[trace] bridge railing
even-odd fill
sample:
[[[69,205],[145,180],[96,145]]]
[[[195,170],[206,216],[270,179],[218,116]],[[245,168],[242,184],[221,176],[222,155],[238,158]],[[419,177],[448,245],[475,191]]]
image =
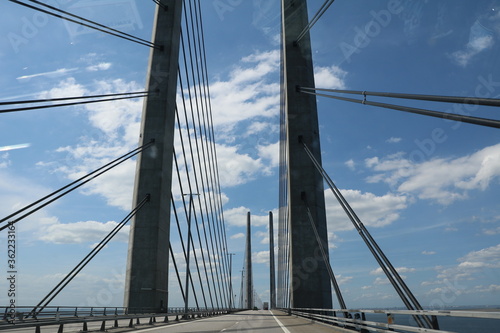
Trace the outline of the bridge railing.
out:
[[[280,309],[290,314],[333,325],[359,331],[362,333],[373,332],[425,332],[454,333],[458,332],[441,329],[436,329],[422,328],[410,325],[410,318],[414,316],[427,316],[436,318],[443,317],[452,317],[466,319],[483,319],[498,320],[498,325],[500,325],[500,311],[483,311],[461,310],[452,311],[450,310],[424,310],[420,311],[404,310],[384,310],[362,309],[327,309],[305,308],[293,308],[289,309]],[[402,316],[407,319],[408,325],[396,324],[394,320],[394,315]],[[480,329],[481,324],[477,322],[477,326],[478,331],[488,331]],[[367,314],[372,315],[373,319],[367,321]],[[384,317],[384,322],[381,321]]]
[[[157,309],[147,308],[107,307],[59,306],[48,307],[37,313],[33,311],[34,306],[18,306],[14,309],[7,306],[0,306],[0,330],[6,330],[15,328],[32,327],[36,327],[35,332],[40,332],[40,326],[51,326],[58,325],[61,333],[65,324],[83,323],[83,331],[87,331],[87,323],[94,322],[102,322],[101,331],[106,327],[106,322],[113,321],[113,327],[118,327],[118,320],[130,320],[127,326],[132,327],[140,323],[140,319],[147,318],[150,324],[156,323],[156,318],[161,317],[165,323],[169,321],[169,317],[176,317],[172,320],[190,319],[220,315],[232,312],[228,309],[198,308],[189,308],[186,313],[184,307],[170,307],[161,312]]]

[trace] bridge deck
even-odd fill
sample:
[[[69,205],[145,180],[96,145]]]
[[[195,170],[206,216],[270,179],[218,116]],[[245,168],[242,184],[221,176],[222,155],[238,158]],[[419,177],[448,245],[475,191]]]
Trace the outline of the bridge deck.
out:
[[[338,333],[353,332],[341,328],[337,328],[312,322],[306,319],[288,315],[280,311],[275,311],[259,310],[257,311],[246,311],[220,316],[189,321],[184,321],[178,322],[172,321],[167,324],[161,323],[136,325],[133,329],[127,327],[129,320],[119,320],[119,328],[112,328],[113,322],[110,320],[106,326],[106,331],[110,333],[133,332],[152,332],[157,333],[180,332],[250,332],[289,333],[328,332]],[[82,324],[69,324],[64,326],[64,333],[75,332],[81,332]],[[58,330],[58,326],[46,326],[41,328],[41,333],[56,333]],[[34,327],[28,328],[11,330],[11,332],[22,333],[34,333]],[[88,325],[89,331],[98,332],[101,323],[95,322]]]

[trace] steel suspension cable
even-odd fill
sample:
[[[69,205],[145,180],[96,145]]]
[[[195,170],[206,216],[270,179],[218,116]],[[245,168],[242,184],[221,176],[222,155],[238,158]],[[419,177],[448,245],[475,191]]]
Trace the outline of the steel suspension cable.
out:
[[[215,144],[215,136],[214,129],[213,116],[210,93],[210,88],[208,82],[208,77],[206,55],[205,41],[204,32],[203,28],[201,28],[201,40],[202,48],[200,51],[203,56],[205,83],[207,91],[208,111],[207,117],[209,120],[208,126],[210,130],[210,136],[209,136],[211,144],[211,149],[212,163],[209,165],[215,165],[213,172],[215,180],[215,186],[214,188],[217,194],[217,199],[218,197],[216,208],[217,206],[217,223],[221,225],[224,231],[225,229],[225,224],[224,219],[222,194],[220,182],[219,168],[218,163],[217,152]],[[202,20],[200,1],[198,1],[198,8],[200,8],[199,15],[200,28],[203,27],[203,18]],[[224,245],[227,250],[227,239],[225,231],[224,234]]]
[[[409,310],[415,310],[415,309],[401,289],[388,269],[384,264],[381,259],[378,255],[373,247],[368,240],[366,236],[362,231],[354,216],[351,213],[345,201],[335,185],[330,180],[328,176],[324,173],[322,168],[309,150],[305,144],[303,144],[307,154],[324,179],[327,180],[328,185],[339,202],[341,206],[349,218],[367,246],[370,251],[382,269],[400,297],[405,305]],[[420,327],[425,327],[418,317],[415,318]]]
[[[193,104],[193,98],[192,93],[194,90],[195,98],[196,108],[198,108],[198,98],[196,89],[191,89],[191,83],[188,67],[188,65],[191,69],[191,73],[194,73],[193,57],[192,54],[191,39],[189,27],[186,23],[186,33],[182,34],[181,41],[181,47],[183,52],[184,66],[186,80],[187,86],[187,90],[191,112],[191,115],[193,126],[195,126],[194,113],[195,107]],[[216,275],[217,283],[219,291],[218,295],[221,297],[221,304],[223,303],[222,298],[224,294],[221,288],[221,274],[216,264]],[[191,139],[191,135],[188,134],[188,138],[190,143],[190,148],[192,153],[191,156],[193,168],[196,168],[193,154],[194,150]],[[197,155],[199,156],[198,136],[195,127],[193,129],[195,140]],[[219,255],[219,261],[221,256],[220,253],[219,240],[216,234],[214,233],[217,252]],[[187,12],[185,9],[184,13],[186,22],[189,22],[187,16]],[[195,171],[195,180],[198,187],[197,177]],[[186,114],[185,115],[187,125],[189,121]],[[189,57],[190,61],[188,63],[187,53],[189,53]],[[187,43],[185,40],[184,35],[187,37]],[[185,108],[185,113],[187,110]]]
[[[205,273],[206,280],[209,292],[210,301],[213,309],[214,307],[212,293],[210,286],[210,280],[208,277],[208,273],[206,267],[206,263],[202,245],[201,244],[201,240],[200,238],[198,224],[197,229],[200,246]],[[185,149],[184,140],[182,135],[180,135],[181,145],[183,152],[184,162],[187,167],[188,164]],[[213,273],[212,263],[210,257],[210,251],[208,247],[208,243],[206,240],[206,232],[204,227],[205,239],[209,260],[209,264],[211,273]],[[178,109],[176,109],[176,115],[178,130],[181,134],[181,126]],[[189,177],[187,177],[189,190],[191,194],[192,192],[191,181]],[[182,182],[179,174],[179,181],[181,193],[184,193]],[[182,79],[179,75],[179,80],[182,92]],[[183,104],[185,109],[185,100],[183,96]],[[212,274],[212,280],[215,287],[215,283],[213,279],[213,274]],[[177,163],[176,159],[176,165],[178,169]],[[184,204],[185,207],[185,201]],[[217,298],[216,301],[217,304]]]
[[[49,5],[37,0],[27,0],[39,5],[60,13],[64,15],[58,14],[33,5],[28,4],[18,0],[7,0],[19,5],[36,10],[55,17],[65,20],[114,36],[136,43],[146,46],[158,49],[161,49],[162,47],[144,39],[128,34],[95,22],[76,15],[70,13],[53,6]],[[74,19],[70,18],[73,17]]]
[[[318,96],[326,97],[339,100],[356,103],[368,105],[390,109],[433,117],[457,121],[458,122],[463,122],[487,127],[500,128],[500,120],[489,119],[485,118],[466,116],[443,112],[424,109],[410,107],[391,104],[369,101],[365,99],[361,100],[350,98],[319,93],[305,89],[299,87],[299,91],[305,93]]]
[[[182,93],[182,97],[184,118],[186,123],[187,135],[189,144],[191,160],[194,170],[194,174],[196,185],[196,192],[199,193],[199,189],[197,177],[196,172],[196,168],[193,155],[194,151],[191,138],[191,132],[188,119],[186,103],[184,93]],[[188,171],[187,166],[189,165],[187,159],[187,155],[185,150],[184,141],[181,135],[181,141],[183,152],[184,162],[186,166],[186,174],[188,182],[190,193],[192,193],[193,189],[191,183],[191,178]],[[180,69],[179,72],[179,83],[181,91],[182,92],[184,91],[183,82]],[[185,53],[184,38],[181,37],[181,43],[182,43],[184,59],[185,59]],[[193,108],[191,94],[189,100],[191,108],[191,112],[193,112]],[[203,250],[202,249],[203,261],[206,268]],[[189,80],[186,66],[184,66],[186,71],[187,80]],[[181,131],[180,121],[178,120],[179,131]],[[188,85],[188,90],[190,93],[190,88]],[[209,283],[209,279],[205,282]],[[202,281],[200,278],[200,284]],[[211,288],[210,290],[210,296],[211,294]],[[202,217],[203,220],[203,214]],[[203,249],[203,247],[200,248]]]
[[[107,234],[77,265],[45,296],[30,312],[30,316],[36,317],[41,312],[79,273],[113,238],[130,220],[146,203],[150,201],[149,193],[130,213]]]
[[[145,150],[154,144],[154,140],[151,141],[123,155],[86,175],[47,195],[9,215],[0,220],[0,224],[28,210],[29,211],[9,222],[10,225],[18,222],[28,216],[43,208],[51,203],[64,196],[94,179],[106,172],[112,169]],[[0,231],[8,227],[8,225],[0,226]]]
[[[152,0],[152,1],[165,10],[168,10],[168,6],[167,6],[160,2],[160,0]]]
[[[184,160],[186,167],[186,174],[188,182],[189,188],[189,193],[193,193],[192,190],[191,183],[187,167],[186,153],[182,135],[180,135],[181,142],[181,146],[183,153]],[[182,194],[184,193],[181,176],[180,169],[177,160],[177,155],[174,148],[173,155],[178,178],[180,189]],[[193,245],[193,253],[195,260],[199,280],[201,285],[202,283],[196,250]],[[187,215],[191,208],[191,198],[189,204],[189,209],[186,209],[186,204],[184,195],[181,195],[187,221],[191,217]],[[188,257],[186,253],[182,239],[182,234],[178,218],[176,213],[177,224],[178,226],[179,235],[181,239],[186,261],[188,261]],[[176,108],[176,116],[179,133],[181,133],[181,127],[178,112],[178,108]],[[207,308],[206,298],[205,293],[203,287],[201,288],[203,300],[205,304],[205,308]],[[189,276],[194,294],[196,298],[195,286],[192,279],[192,276]],[[188,235],[188,249],[187,253],[189,253],[189,248],[190,242],[194,243],[192,236]],[[194,215],[195,219],[195,223],[198,229],[197,215],[195,210]],[[175,210],[175,203],[173,200],[173,194],[172,196],[172,204]],[[188,288],[186,285],[186,297],[188,294]],[[203,255],[203,248],[201,247],[202,257]],[[196,300],[197,307],[199,308],[198,302]]]
[[[188,140],[190,149],[191,153],[193,150],[192,145],[190,133],[189,121],[187,115],[187,108],[185,98],[183,93],[184,89],[182,77],[180,67],[178,73],[178,79],[181,92],[182,92],[181,96],[184,113],[185,124],[187,130],[188,136]],[[188,164],[187,157],[185,147],[184,140],[182,135],[180,135],[181,145],[183,153],[184,163],[186,166],[186,172]],[[176,113],[177,117],[178,130],[181,134],[181,126],[178,109]],[[191,179],[187,172],[187,179],[190,192],[191,193],[193,192],[191,183]],[[184,41],[181,37],[181,44],[184,48]],[[193,156],[192,152],[191,154],[192,163],[194,164]],[[214,291],[215,289],[215,282],[212,274],[212,279],[214,283]],[[207,246],[207,250],[209,254],[209,260],[210,258],[210,251]],[[218,307],[217,293],[216,294],[216,303]],[[182,182],[179,177],[180,185]],[[210,267],[211,265],[211,259],[210,261]],[[185,52],[182,53],[185,55]],[[199,192],[199,189],[196,190]],[[209,283],[209,280],[206,281]],[[191,108],[192,110],[192,103]],[[210,293],[211,296],[211,290]]]
[[[200,108],[197,104],[197,111],[198,129],[201,138],[205,138],[201,142],[201,148],[202,156],[198,155],[198,164],[200,169],[205,171],[200,173],[202,186],[205,206],[205,211],[210,224],[210,219],[209,210],[212,214],[212,221],[217,221],[213,215],[213,201],[212,192],[208,184],[210,177],[213,185],[212,170],[212,165],[210,162],[207,169],[208,143],[209,137],[207,133],[207,123],[206,116],[207,112],[206,103],[206,88],[202,73],[204,73],[203,67],[207,59],[203,59],[202,46],[201,42],[202,38],[201,36],[202,32],[199,20],[201,13],[201,8],[195,5],[200,2],[191,0],[189,9],[192,29],[194,51],[197,77],[193,78],[195,90],[197,87],[200,100]],[[223,259],[226,263],[225,268],[226,272],[223,281],[225,285],[224,289],[227,293],[228,298],[226,302],[230,303],[230,284],[228,281],[229,273],[228,275],[229,267],[227,261],[227,246],[222,245],[224,250],[223,255]],[[225,233],[222,233],[222,237],[221,241],[224,242]],[[200,116],[200,110],[203,118],[203,123]],[[207,202],[210,201],[210,210]],[[208,191],[208,201],[206,193]],[[195,14],[193,14],[193,7]]]
[[[179,234],[180,241],[181,243],[184,256],[185,262],[187,262],[187,252],[185,248],[184,239],[182,235],[182,233],[180,225],[180,220],[179,220],[175,205],[175,202],[173,198],[173,192],[171,195],[171,205],[174,211],[174,215],[176,220],[177,229]],[[195,293],[195,288],[194,283],[192,279],[192,275],[190,275],[189,278],[193,290],[193,294],[197,308],[199,308],[199,305],[196,292]],[[186,286],[186,292],[188,287],[189,286]],[[184,294],[184,298],[185,300],[185,296]],[[182,283],[181,280],[180,283]]]
[[[356,229],[370,250],[397,292],[409,310],[423,310],[423,309],[416,298],[393,266],[370,234],[357,215],[338,189],[329,176],[316,159],[305,143],[301,142],[306,152],[318,171],[327,183],[340,204],[346,213]],[[427,328],[433,328],[435,325],[427,316],[423,315],[422,317],[429,327]],[[420,327],[425,327],[418,316],[414,316]]]
[[[205,84],[207,92],[207,103],[208,101],[207,113],[209,133],[210,148],[212,161],[213,162],[208,165],[213,166],[213,170],[211,174],[212,184],[214,190],[217,194],[216,213],[217,218],[215,220],[219,228],[223,228],[223,248],[227,250],[227,240],[225,231],[224,212],[222,206],[222,193],[220,183],[219,168],[217,156],[217,150],[215,144],[215,136],[214,129],[212,108],[210,94],[210,87],[208,83],[208,77],[206,55],[205,40],[203,28],[203,18],[202,20],[201,10],[199,15],[201,44],[200,53],[202,50],[202,57],[204,70]],[[200,7],[198,0],[198,7]],[[227,259],[226,264],[227,266]]]
[[[280,308],[288,308],[290,305],[290,290],[289,286],[290,270],[289,241],[288,190],[288,157],[286,145],[287,140],[285,98],[284,88],[285,84],[284,77],[284,56],[283,47],[280,50],[280,86],[282,90],[280,97],[280,146],[279,157],[280,161],[279,172],[279,229],[278,235],[279,237],[279,261],[278,276]]]
[[[191,153],[190,154],[193,167],[197,193],[200,192],[196,170],[196,165],[194,159],[194,150],[191,138],[191,130],[189,124],[189,120],[187,115],[187,111],[186,102],[183,93],[182,96],[182,100],[184,108],[184,116],[186,124],[188,140]],[[187,66],[185,66],[186,76],[187,81],[188,79],[188,84],[189,100],[192,112],[194,110],[192,102],[192,98],[190,94],[191,90],[189,82],[189,78],[187,70]],[[205,272],[207,275],[206,264],[203,249],[201,242],[199,230],[199,226],[197,223],[197,233],[199,238],[199,242],[202,250],[202,255],[203,263],[205,268]],[[181,141],[183,149],[183,154],[186,167],[188,164],[182,136],[181,137]],[[181,91],[184,91],[182,76],[180,75],[181,71],[179,69],[179,82]],[[209,287],[209,294],[212,301],[213,304],[212,295],[212,290],[209,285],[210,281],[207,276],[206,282]],[[213,268],[211,263],[211,259],[210,250],[207,245],[208,256],[209,258],[209,264],[213,273]],[[193,191],[191,183],[191,178],[187,172],[189,188],[191,193]],[[185,57],[186,52],[185,51],[184,38],[181,38],[181,41],[183,49],[184,59],[186,59]],[[201,212],[202,210],[199,196],[198,195],[198,200],[199,204]],[[180,121],[178,120],[179,131],[181,129],[180,125]],[[204,218],[202,213],[201,217],[204,225]],[[215,282],[212,274],[212,280],[214,283],[214,289],[215,287]],[[217,308],[218,306],[218,301],[216,298]],[[200,284],[202,281],[200,278]]]
[[[199,116],[200,95],[199,97],[196,87],[196,78],[194,66],[193,53],[192,45],[195,39],[194,32],[194,26],[192,18],[192,9],[191,2],[189,2],[190,6],[191,20],[188,19],[188,13],[187,2],[184,2],[185,33],[182,39],[182,47],[184,56],[185,74],[191,112],[192,133],[194,134],[194,139],[196,151],[193,150],[190,127],[188,127],[188,134],[189,144],[191,151],[191,159],[196,190],[200,195],[198,198],[198,204],[201,212],[203,211],[201,195],[206,203],[206,188],[204,184],[204,179],[202,171],[199,141],[204,142],[200,132],[200,138],[198,138],[197,129],[194,113],[196,111]],[[204,227],[205,225],[205,218],[203,213],[201,213],[201,218]],[[196,153],[198,164],[196,164],[194,153]],[[186,124],[189,124],[189,121],[186,114]],[[187,51],[188,57],[186,57],[186,44],[187,46]],[[201,181],[201,192],[200,189],[200,185],[199,178]],[[194,106],[193,103],[193,91],[194,93]],[[190,77],[192,77],[193,85],[191,82]],[[200,172],[200,177],[197,176]]]
[[[318,11],[310,21],[299,35],[297,38],[296,42],[298,43],[310,30],[316,23],[320,18],[328,9],[335,0],[326,0],[323,4]]]
[[[326,253],[324,248],[325,244],[324,245],[319,235],[308,203],[307,198],[304,193],[302,200],[304,201],[306,208],[309,220],[317,241],[317,244],[321,252],[322,257],[326,267],[332,284],[335,290],[336,295],[341,309],[347,309],[346,305],[341,292],[333,271],[328,257]],[[348,315],[348,312],[344,312],[344,315],[347,319]],[[328,249],[328,244],[326,244],[326,245]]]
[[[115,94],[111,94],[107,96],[118,96],[129,95],[129,96],[122,97],[104,98],[92,100],[86,100],[78,102],[62,103],[56,104],[42,105],[26,107],[19,108],[5,109],[0,109],[0,113],[18,112],[23,111],[51,108],[67,106],[73,106],[104,102],[131,99],[146,97],[150,94],[146,92],[147,93],[133,93]],[[63,100],[86,99],[93,98],[89,96],[87,97],[72,97],[64,99],[65,98],[52,99],[55,100]],[[19,102],[6,102],[4,103],[18,104],[31,103],[28,101],[23,101]]]
[[[185,299],[185,295],[184,290],[177,265],[173,250],[170,241],[169,243],[169,249],[170,257],[172,258],[172,262],[175,270],[181,293],[183,299]]]
[[[171,193],[171,206],[173,209],[174,215],[176,222],[178,232],[182,248],[185,261],[187,261],[187,253],[184,242],[180,225],[180,221],[177,212],[175,204],[174,197],[173,193]],[[196,292],[193,292],[193,294],[195,299],[195,303],[199,308]],[[193,291],[195,290],[194,285],[194,283],[192,279],[192,276],[190,276],[190,280]],[[182,288],[182,282],[179,277],[179,283]],[[183,297],[185,300],[185,295],[183,292]],[[174,153],[174,157],[175,159],[175,155]]]
[[[141,91],[137,92],[120,93],[110,94],[90,95],[82,96],[64,97],[56,98],[38,99],[28,100],[14,101],[0,102],[0,106],[7,105],[25,104],[38,103],[52,102],[57,101],[64,101],[80,99],[84,99],[99,98],[106,97],[121,96],[135,94],[148,94],[148,91]]]
[[[393,98],[419,100],[437,102],[468,104],[500,107],[500,99],[490,98],[467,97],[455,96],[428,95],[420,94],[395,93],[349,90],[317,88],[300,87],[301,90],[314,91],[321,91],[346,94],[352,94],[366,96],[373,96]]]

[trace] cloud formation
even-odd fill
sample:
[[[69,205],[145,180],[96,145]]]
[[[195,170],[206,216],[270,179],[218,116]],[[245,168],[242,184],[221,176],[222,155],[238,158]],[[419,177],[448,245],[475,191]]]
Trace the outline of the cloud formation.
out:
[[[364,193],[357,190],[341,190],[342,194],[349,203],[361,220],[366,226],[379,227],[385,226],[391,224],[399,218],[400,211],[404,210],[408,204],[408,200],[406,196],[391,194],[387,194],[380,196],[367,192]],[[325,191],[326,210],[329,230],[335,232],[354,229],[354,227],[348,218],[331,191],[329,189]]]
[[[500,177],[500,144],[491,146],[486,147],[472,154],[456,158],[436,158],[420,163],[416,163],[407,158],[403,153],[394,154],[383,158],[376,157],[365,159],[365,166],[376,173],[370,176],[366,180],[372,183],[385,182],[402,194],[412,194],[421,199],[433,200],[445,206],[459,200],[466,199],[470,190],[485,190],[494,181]]]

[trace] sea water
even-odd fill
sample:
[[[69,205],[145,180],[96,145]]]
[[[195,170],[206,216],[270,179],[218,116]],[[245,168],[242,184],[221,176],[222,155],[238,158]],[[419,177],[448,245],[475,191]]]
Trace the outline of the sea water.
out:
[[[451,317],[445,317],[437,316],[440,330],[461,333],[500,333],[500,319],[487,319],[473,318]],[[393,314],[394,324],[412,326],[416,327],[417,325],[414,319],[409,315],[405,315]],[[386,314],[374,314],[366,313],[366,319],[370,321],[386,322]]]

